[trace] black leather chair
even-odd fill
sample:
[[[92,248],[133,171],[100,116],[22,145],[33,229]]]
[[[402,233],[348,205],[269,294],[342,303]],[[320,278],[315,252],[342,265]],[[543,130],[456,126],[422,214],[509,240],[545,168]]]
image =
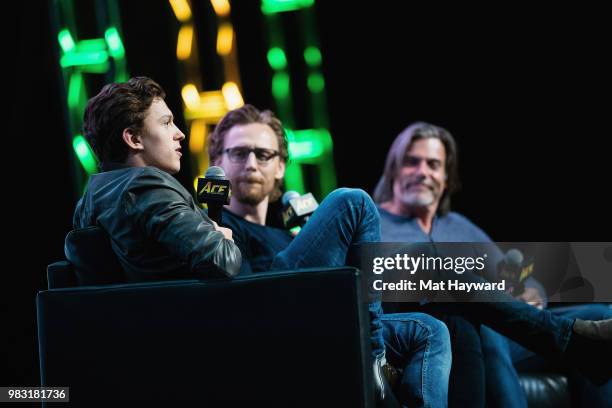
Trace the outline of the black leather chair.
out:
[[[529,407],[546,408],[571,408],[572,402],[567,376],[559,373],[533,373],[519,372],[519,382],[526,396]]]
[[[71,403],[76,406],[113,405],[129,402],[160,404],[192,404],[229,407],[248,403],[269,406],[369,406],[373,404],[367,313],[357,269],[351,268],[333,268],[260,274],[228,280],[206,281],[190,280],[127,284],[107,236],[100,228],[92,227],[70,232],[66,238],[65,250],[68,260],[49,265],[47,271],[49,290],[40,292],[37,299],[42,386],[70,386]],[[530,407],[570,408],[571,402],[567,376],[551,373],[520,373],[520,381]]]
[[[49,290],[38,293],[37,303],[41,377],[41,386],[69,386],[71,406],[114,406],[129,403],[144,405],[227,407],[248,406],[371,407],[374,402],[372,386],[367,307],[361,291],[359,271],[349,267],[256,274],[231,280],[202,281],[192,280],[139,283],[96,284],[97,280],[108,281],[109,277],[97,271],[91,275],[68,261],[48,265]],[[68,245],[82,232],[94,246],[107,245],[94,230],[71,233]],[[77,260],[82,261],[94,252]]]

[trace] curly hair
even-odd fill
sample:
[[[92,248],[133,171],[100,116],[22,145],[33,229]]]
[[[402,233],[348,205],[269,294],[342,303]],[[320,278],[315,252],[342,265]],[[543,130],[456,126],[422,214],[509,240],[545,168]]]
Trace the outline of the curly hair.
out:
[[[135,77],[124,83],[113,83],[105,85],[100,92],[89,100],[84,114],[83,133],[101,162],[125,162],[128,156],[128,147],[123,141],[122,135],[125,128],[129,128],[136,133],[142,130],[144,118],[148,109],[156,98],[165,99],[165,93],[161,86],[151,79],[146,77]]]

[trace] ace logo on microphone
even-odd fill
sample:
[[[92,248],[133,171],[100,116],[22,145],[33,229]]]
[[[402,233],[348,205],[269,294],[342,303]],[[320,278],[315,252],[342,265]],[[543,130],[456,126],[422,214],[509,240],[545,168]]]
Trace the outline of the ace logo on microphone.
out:
[[[303,214],[307,212],[312,212],[319,206],[311,193],[306,194],[299,199],[295,200],[295,210],[297,214]]]
[[[199,194],[206,192],[210,194],[224,194],[224,192],[227,187],[226,185],[218,184],[214,184],[210,181],[205,184],[199,192]]]
[[[201,202],[206,202],[217,201],[225,204],[228,203],[231,196],[231,192],[229,180],[221,180],[215,179],[213,180],[205,178],[198,178],[198,200]]]

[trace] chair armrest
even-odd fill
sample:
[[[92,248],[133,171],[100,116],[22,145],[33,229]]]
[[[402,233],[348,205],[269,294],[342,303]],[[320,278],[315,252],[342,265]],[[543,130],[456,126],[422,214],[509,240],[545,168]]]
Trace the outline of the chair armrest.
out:
[[[121,284],[46,290],[38,294],[37,303],[42,385],[63,384],[70,386],[71,403],[85,403],[95,395],[96,403],[109,403],[121,401],[156,404],[220,406],[256,405],[271,406],[369,406],[372,399],[370,375],[369,324],[366,304],[362,300],[360,276],[355,268],[328,268],[260,274],[212,281],[177,281]]]
[[[47,274],[48,288],[51,289],[59,288],[72,287],[78,286],[77,279],[74,270],[72,266],[69,262],[65,261],[60,261],[48,265],[47,270]]]

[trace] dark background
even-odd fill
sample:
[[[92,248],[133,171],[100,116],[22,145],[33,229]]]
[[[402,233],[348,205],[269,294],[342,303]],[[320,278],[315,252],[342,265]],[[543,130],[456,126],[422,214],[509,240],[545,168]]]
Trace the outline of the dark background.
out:
[[[424,120],[448,128],[460,146],[460,172],[463,188],[453,199],[453,208],[470,218],[498,241],[610,241],[610,170],[609,137],[610,95],[609,30],[604,23],[602,10],[551,7],[512,9],[425,8],[387,2],[346,8],[331,2],[317,2],[315,7],[322,54],[338,184],[372,191],[382,171],[385,155],[394,137],[413,120]],[[5,265],[2,288],[3,332],[1,385],[38,385],[35,315],[35,293],[45,287],[45,265],[63,257],[63,239],[71,224],[71,215],[78,195],[72,185],[71,148],[66,142],[56,42],[45,3],[23,1],[17,17],[8,25],[16,35],[17,58],[5,58],[14,75],[5,74],[4,84],[14,89],[4,136],[6,189],[3,196]],[[129,74],[151,76],[167,90],[169,105],[182,125],[180,98],[174,53],[176,25],[167,1],[128,1],[120,5]],[[270,74],[265,58],[265,32],[258,2],[232,3],[245,100],[262,108],[274,108],[269,85]],[[288,16],[287,32],[297,32]],[[178,178],[185,183],[188,176],[182,171]]]

